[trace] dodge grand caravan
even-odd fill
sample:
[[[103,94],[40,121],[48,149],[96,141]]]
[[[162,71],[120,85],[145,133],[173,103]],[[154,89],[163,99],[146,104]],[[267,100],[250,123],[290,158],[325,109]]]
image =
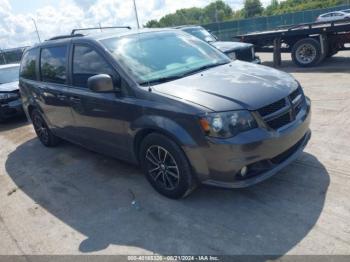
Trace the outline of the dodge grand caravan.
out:
[[[102,33],[90,35],[74,34],[70,36],[57,37],[28,49],[22,59],[20,71],[20,88],[24,110],[33,124],[36,133],[43,145],[50,147],[57,145],[61,138],[102,153],[140,165],[151,185],[160,193],[173,199],[187,196],[199,183],[229,188],[247,187],[269,178],[298,157],[310,138],[310,100],[305,96],[299,83],[288,74],[263,66],[230,59],[211,45],[179,30],[169,29],[146,30],[131,30],[114,33]]]

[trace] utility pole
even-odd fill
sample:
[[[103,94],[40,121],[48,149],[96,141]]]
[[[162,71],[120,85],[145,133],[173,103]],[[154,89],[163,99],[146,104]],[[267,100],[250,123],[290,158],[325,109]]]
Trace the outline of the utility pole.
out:
[[[31,18],[34,24],[37,36],[40,44],[41,42],[41,41],[38,30],[36,23],[37,22],[33,19],[35,18]]]
[[[140,28],[138,16],[136,4],[136,0],[133,0],[135,14],[137,25],[138,30]]]

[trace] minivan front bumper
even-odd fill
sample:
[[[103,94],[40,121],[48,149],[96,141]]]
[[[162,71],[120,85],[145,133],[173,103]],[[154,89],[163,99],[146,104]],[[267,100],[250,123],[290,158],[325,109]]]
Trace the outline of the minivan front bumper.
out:
[[[228,188],[240,188],[250,186],[260,182],[272,176],[292,162],[301,154],[311,137],[311,132],[309,128],[311,119],[310,100],[306,98],[306,105],[299,113],[294,121],[288,125],[278,130],[268,130],[264,128],[258,128],[241,134],[229,139],[208,138],[207,145],[199,148],[185,149],[193,168],[197,174],[198,179],[204,184]],[[242,176],[242,168],[247,170]]]

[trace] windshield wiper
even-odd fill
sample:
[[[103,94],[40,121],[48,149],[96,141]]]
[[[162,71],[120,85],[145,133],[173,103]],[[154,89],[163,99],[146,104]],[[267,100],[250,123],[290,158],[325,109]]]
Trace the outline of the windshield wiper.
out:
[[[228,62],[223,62],[219,63],[215,63],[202,66],[191,71],[185,74],[186,75],[192,74],[195,73],[211,68],[226,64],[230,63]]]
[[[148,81],[141,82],[140,85],[156,84],[161,83],[162,83],[178,79],[183,77],[185,75],[181,74],[180,75],[176,75],[164,77],[159,78],[150,80]]]

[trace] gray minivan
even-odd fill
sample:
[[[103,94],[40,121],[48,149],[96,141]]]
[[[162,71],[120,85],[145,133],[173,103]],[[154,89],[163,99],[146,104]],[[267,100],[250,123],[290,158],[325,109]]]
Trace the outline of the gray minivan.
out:
[[[290,75],[268,67],[240,61],[233,61],[209,44],[181,31],[172,29],[135,30],[112,33],[102,33],[91,35],[73,34],[69,36],[57,37],[26,50],[21,62],[20,75],[20,88],[24,110],[32,122],[39,139],[46,146],[55,146],[62,138],[92,150],[134,163],[139,163],[152,186],[160,193],[171,198],[179,198],[187,195],[200,184],[204,184],[230,188],[246,187],[267,179],[297,158],[310,139],[310,100],[305,96],[299,83]]]

